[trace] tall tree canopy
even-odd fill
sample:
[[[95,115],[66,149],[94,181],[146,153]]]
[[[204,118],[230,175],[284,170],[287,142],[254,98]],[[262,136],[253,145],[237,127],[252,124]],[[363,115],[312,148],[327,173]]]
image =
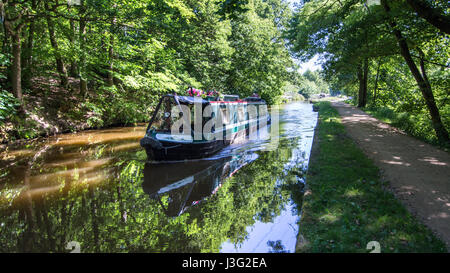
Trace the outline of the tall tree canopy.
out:
[[[243,1],[217,0],[113,0],[57,0],[53,1],[33,0],[1,0],[0,5],[1,28],[0,39],[2,49],[0,55],[0,96],[11,99],[8,93],[16,97],[5,109],[0,120],[11,120],[10,126],[17,127],[17,123],[36,123],[22,126],[40,126],[42,116],[46,122],[66,130],[82,126],[95,127],[116,123],[125,123],[147,120],[160,95],[174,91],[183,92],[190,86],[207,90],[215,90],[225,93],[236,93],[244,97],[257,91],[270,103],[276,102],[295,69],[282,34],[287,27],[291,14],[289,6],[285,0],[247,0]],[[69,120],[74,124],[62,126],[63,120]],[[23,112],[22,117],[14,118],[15,112]],[[78,124],[82,120],[86,120],[85,125]],[[33,120],[29,117],[40,117]]]
[[[323,62],[324,73],[335,88],[343,89],[349,94],[357,94],[359,108],[367,105],[369,96],[373,97],[372,104],[378,104],[383,97],[382,104],[395,106],[398,110],[412,112],[421,112],[423,108],[437,139],[444,143],[449,141],[448,129],[450,122],[442,113],[449,113],[448,100],[449,83],[448,78],[449,57],[448,36],[444,27],[449,8],[443,1],[435,1],[434,5],[426,1],[374,1],[352,0],[342,1],[315,0],[311,1],[302,1],[291,22],[291,26],[287,32],[292,51],[302,60],[307,60],[319,54]],[[427,7],[428,11],[416,9],[418,3]],[[435,20],[445,22],[436,27]],[[373,84],[373,92],[369,92],[369,86]],[[424,12],[428,15],[432,13],[434,17],[425,16]]]

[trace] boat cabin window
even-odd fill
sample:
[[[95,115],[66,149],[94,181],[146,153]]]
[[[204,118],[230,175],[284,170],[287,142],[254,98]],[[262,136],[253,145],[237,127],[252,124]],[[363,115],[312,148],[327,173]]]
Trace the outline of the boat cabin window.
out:
[[[160,106],[156,113],[155,113],[153,122],[150,127],[159,132],[170,133],[174,123],[178,121],[182,116],[173,118],[172,113],[173,107],[179,107],[175,101],[174,97],[164,97],[161,102]],[[195,108],[194,104],[186,103],[181,102],[180,104],[189,108],[189,112],[185,113],[181,113],[181,116],[185,114],[190,115],[191,132],[193,132],[195,128],[194,123],[195,125]],[[202,117],[202,129],[205,124],[212,117]],[[183,131],[183,125],[181,125],[180,132],[181,134]],[[183,107],[180,110],[187,109]],[[203,104],[203,109],[205,106]]]
[[[230,119],[233,124],[235,124],[239,121],[238,120],[237,105],[230,105],[230,113],[231,111],[230,116],[231,114]]]
[[[223,124],[226,125],[230,124],[230,116],[229,109],[225,106],[227,105],[221,105],[220,108],[222,119]]]
[[[246,118],[245,113],[244,105],[239,105],[238,108],[238,122],[242,122],[245,121]]]
[[[268,114],[268,110],[267,105],[259,105],[259,116],[264,117],[262,116],[267,116]]]
[[[172,97],[163,97],[159,108],[155,114],[153,118],[153,122],[151,125],[151,127],[158,131],[169,132],[170,132],[172,124],[176,121],[174,120],[173,119],[171,113],[172,107],[176,107],[176,103]]]
[[[239,96],[237,95],[225,95],[223,99],[223,101],[235,101],[239,100]]]

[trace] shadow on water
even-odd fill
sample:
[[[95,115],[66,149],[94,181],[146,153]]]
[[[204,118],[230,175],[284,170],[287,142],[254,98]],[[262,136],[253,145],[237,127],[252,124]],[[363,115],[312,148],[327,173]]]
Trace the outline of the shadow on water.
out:
[[[67,243],[73,241],[79,242],[82,252],[294,252],[304,183],[303,174],[307,166],[312,137],[317,117],[309,104],[295,103],[284,107],[280,113],[280,136],[276,139],[276,149],[270,149],[272,140],[249,141],[227,147],[218,154],[205,160],[167,164],[146,161],[145,152],[139,147],[138,139],[143,136],[145,127],[121,128],[58,136],[23,148],[9,149],[1,153],[0,175],[0,243],[2,252],[68,252]]]

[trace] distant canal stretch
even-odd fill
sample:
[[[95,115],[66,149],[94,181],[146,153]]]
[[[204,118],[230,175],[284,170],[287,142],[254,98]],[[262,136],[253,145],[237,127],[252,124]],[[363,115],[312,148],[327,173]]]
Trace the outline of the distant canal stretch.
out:
[[[279,137],[273,136],[266,140],[249,141],[227,147],[218,154],[205,160],[175,163],[161,163],[147,162],[145,152],[139,145],[139,139],[144,135],[146,126],[96,130],[73,134],[60,135],[16,148],[9,146],[0,153],[0,252],[70,252],[73,247],[83,252],[294,252],[304,185],[303,174],[306,170],[318,113],[312,112],[312,105],[304,103],[292,103],[282,107],[280,111]]]

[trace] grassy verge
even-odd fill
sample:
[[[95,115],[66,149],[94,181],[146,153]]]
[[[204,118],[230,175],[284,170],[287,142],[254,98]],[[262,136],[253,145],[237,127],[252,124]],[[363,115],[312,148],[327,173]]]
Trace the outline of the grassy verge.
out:
[[[307,177],[308,190],[305,194],[303,208],[303,213],[300,225],[300,234],[303,239],[297,248],[297,252],[371,252],[365,248],[369,242],[374,241],[380,242],[381,252],[446,252],[445,244],[434,236],[432,232],[411,215],[391,193],[386,190],[387,183],[382,181],[379,176],[379,170],[347,136],[337,111],[327,102],[319,102],[319,121]]]

